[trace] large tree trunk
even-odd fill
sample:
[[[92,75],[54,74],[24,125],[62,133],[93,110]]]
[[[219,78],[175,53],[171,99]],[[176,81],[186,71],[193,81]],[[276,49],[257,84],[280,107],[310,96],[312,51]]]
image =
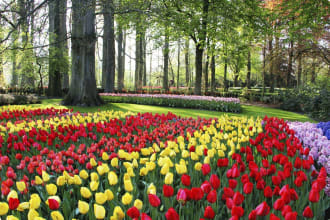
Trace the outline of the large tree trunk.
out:
[[[163,53],[164,59],[163,83],[163,88],[165,91],[169,91],[168,79],[169,65],[169,36],[168,29],[169,28],[165,27],[165,41]]]
[[[61,57],[62,53],[60,46],[60,42],[59,38],[60,34],[60,6],[59,1],[50,1],[49,4],[49,40],[50,44],[49,49],[49,79],[48,86],[47,95],[53,97],[62,97],[61,82],[61,75],[62,61]]]
[[[262,49],[263,57],[263,73],[262,71],[263,75],[262,75],[263,77],[263,88],[262,95],[264,96],[265,91],[265,87],[266,73],[266,39]]]
[[[118,73],[117,81],[118,87],[118,91],[121,92],[124,87],[124,65],[123,60],[125,55],[124,52],[124,43],[123,32],[121,24],[118,24],[118,39],[117,43],[118,49],[117,59]]]
[[[11,52],[10,58],[12,63],[12,68],[11,72],[12,76],[11,83],[11,87],[16,87],[18,86],[18,82],[17,65],[16,61],[17,57],[17,50],[15,49],[17,46],[17,42],[19,34],[19,29],[15,29],[10,31],[12,31],[12,33],[11,37],[12,37],[11,43],[13,48],[14,48]],[[17,15],[14,13],[12,13],[12,18],[15,24],[17,21]]]
[[[179,83],[180,69],[180,42],[178,39],[178,52],[177,63],[178,61],[177,66],[177,89],[179,89]]]
[[[203,55],[204,49],[198,44],[196,44],[196,55],[195,62],[196,70],[195,85],[195,89],[194,94],[197,95],[201,95],[201,88],[202,78],[203,64],[202,66]]]
[[[274,92],[274,76],[273,72],[274,68],[274,63],[273,46],[273,39],[272,35],[269,39],[269,43],[268,41],[269,47],[269,59],[268,59],[270,64],[269,64],[270,80],[270,92]]]
[[[292,40],[290,41],[289,52],[288,68],[286,82],[286,87],[289,88],[290,86],[290,81],[292,70],[293,53],[293,42]]]
[[[251,81],[250,83],[251,79],[251,52],[249,47],[248,53],[247,68],[247,79],[246,77],[247,88],[250,89],[251,87]]]
[[[215,91],[216,84],[215,73],[215,56],[216,55],[212,54],[211,59],[211,92],[214,93]]]
[[[60,46],[62,54],[61,53],[62,59],[62,64],[63,66],[61,70],[62,80],[62,89],[66,89],[65,90],[69,88],[69,69],[68,50],[67,35],[66,20],[67,0],[59,0],[60,10],[60,32],[59,36]]]
[[[297,87],[300,87],[301,86],[301,82],[302,68],[302,57],[301,53],[298,57],[298,61],[297,76]]]
[[[228,62],[227,54],[227,50],[225,48],[225,57],[224,72],[224,90],[227,91],[228,91],[228,85],[227,78]]]
[[[207,52],[206,60],[205,64],[205,68],[204,71],[205,69],[204,77],[205,89],[205,93],[207,93],[209,85],[208,81],[209,65],[209,60],[210,58],[208,53],[210,52],[208,50]]]
[[[72,74],[69,92],[63,101],[64,105],[70,105],[93,106],[99,105],[103,102],[96,90],[95,69],[95,44],[96,40],[95,25],[95,0],[74,0],[72,3],[72,40],[71,44],[72,58]]]
[[[141,67],[141,51],[140,42],[141,42],[139,38],[140,38],[139,24],[137,22],[136,26],[136,30],[135,47],[135,78],[134,76],[135,87],[134,85],[135,91],[136,91],[140,89],[139,86],[139,74]]]
[[[5,86],[4,74],[3,69],[3,54],[4,53],[0,52],[0,87]],[[3,33],[2,22],[0,18],[0,39],[4,38],[3,37]],[[0,43],[0,47],[1,49],[1,45]]]
[[[186,86],[189,86],[190,84],[190,74],[189,59],[189,39],[188,39],[186,40],[185,41],[185,72]]]
[[[142,81],[143,86],[146,86],[147,85],[147,81],[146,66],[146,40],[145,31],[144,33],[144,37],[141,39],[142,43],[141,42],[142,48],[142,62],[143,68],[142,73],[143,83]]]
[[[113,0],[105,0],[103,6],[104,27],[103,40],[103,52],[102,75],[102,80],[105,80],[105,82],[102,82],[105,92],[110,92],[110,93],[114,92],[115,82],[115,40],[114,25],[114,21]]]

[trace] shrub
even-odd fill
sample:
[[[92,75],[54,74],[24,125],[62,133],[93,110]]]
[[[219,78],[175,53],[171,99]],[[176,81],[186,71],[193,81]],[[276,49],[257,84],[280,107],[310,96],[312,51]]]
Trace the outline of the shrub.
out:
[[[0,94],[0,105],[6,105],[11,104],[9,105],[18,104],[33,104],[40,103],[40,99],[37,96],[33,95],[22,95],[4,94]]]

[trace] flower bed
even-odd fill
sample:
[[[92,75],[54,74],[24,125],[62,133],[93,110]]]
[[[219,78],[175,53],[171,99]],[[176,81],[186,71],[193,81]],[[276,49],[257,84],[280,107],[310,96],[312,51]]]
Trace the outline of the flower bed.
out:
[[[326,136],[329,141],[330,139],[330,121],[326,122],[321,122],[317,124],[317,128],[321,128],[324,136]]]
[[[1,187],[0,212],[1,218],[16,219],[140,219],[254,219],[261,218],[274,219],[321,218],[330,201],[323,195],[327,175],[324,168],[312,171],[310,168],[314,163],[313,157],[299,158],[308,153],[285,122],[276,118],[255,119],[251,118],[223,116],[217,119],[202,119],[182,118],[170,113],[166,115],[137,114],[114,112],[103,112],[80,114],[65,110],[60,111],[31,109],[24,111],[7,108],[4,115],[15,115],[14,111],[31,112],[22,117],[18,115],[16,121],[8,117],[1,123],[0,144],[1,148],[0,167]],[[31,117],[32,112],[44,112]]]
[[[183,95],[176,95],[160,94],[156,95],[144,94],[136,94],[104,93],[99,94],[103,96],[106,101],[111,102],[118,102],[140,104],[153,105],[175,107],[179,107],[200,109],[221,111],[226,112],[241,112],[240,102],[238,98],[230,98],[207,96],[199,96],[191,95],[187,96]]]
[[[329,176],[330,174],[330,140],[328,140],[326,136],[323,136],[323,132],[321,128],[318,128],[320,124],[316,124],[308,122],[302,123],[304,122],[289,122],[290,128],[294,130],[296,135],[305,147],[309,147],[309,155],[312,156],[319,166],[324,166]],[[328,176],[328,183],[325,191],[329,197],[330,195],[330,179]]]

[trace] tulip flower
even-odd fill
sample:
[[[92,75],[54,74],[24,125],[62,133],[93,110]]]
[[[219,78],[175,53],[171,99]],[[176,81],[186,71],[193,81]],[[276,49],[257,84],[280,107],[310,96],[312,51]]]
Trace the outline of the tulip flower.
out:
[[[130,208],[129,208],[126,213],[127,213],[127,215],[133,219],[136,218],[138,219],[140,216],[140,211],[134,206]]]
[[[100,205],[94,204],[94,214],[97,220],[98,219],[104,219],[106,211],[104,207]]]
[[[172,208],[169,208],[167,212],[165,214],[166,220],[177,220],[181,219],[179,217],[179,215],[174,208],[170,207]]]
[[[80,213],[82,214],[86,214],[89,210],[89,204],[86,202],[79,200],[78,203],[78,208]]]
[[[212,207],[211,206],[207,206],[204,210],[204,217],[209,219],[213,219],[215,217],[215,213]]]
[[[154,207],[158,207],[159,206],[161,202],[158,196],[154,194],[148,194],[148,198],[150,205]]]

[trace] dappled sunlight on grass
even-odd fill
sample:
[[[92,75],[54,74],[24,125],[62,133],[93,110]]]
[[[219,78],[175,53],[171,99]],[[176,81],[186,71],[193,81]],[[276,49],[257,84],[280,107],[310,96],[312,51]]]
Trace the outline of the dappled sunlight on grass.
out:
[[[68,106],[64,106],[60,104],[61,99],[46,99],[42,101],[42,104],[33,104],[32,106],[39,107],[57,107],[72,108],[76,111],[83,112],[91,112],[109,110],[120,111],[143,112],[149,112],[163,114],[161,113],[167,114],[169,111],[180,116],[185,117],[190,117],[197,118],[198,116],[203,118],[218,117],[221,115],[226,114],[230,116],[238,116],[243,115],[263,118],[266,114],[269,117],[277,116],[275,117],[281,118],[292,121],[299,121],[306,122],[304,121],[316,122],[305,115],[300,114],[283,110],[265,107],[253,106],[242,105],[242,110],[243,110],[241,114],[220,112],[203,110],[193,109],[180,108],[164,107],[145,105],[132,104],[122,103],[108,103],[104,105],[95,107],[84,107]]]

